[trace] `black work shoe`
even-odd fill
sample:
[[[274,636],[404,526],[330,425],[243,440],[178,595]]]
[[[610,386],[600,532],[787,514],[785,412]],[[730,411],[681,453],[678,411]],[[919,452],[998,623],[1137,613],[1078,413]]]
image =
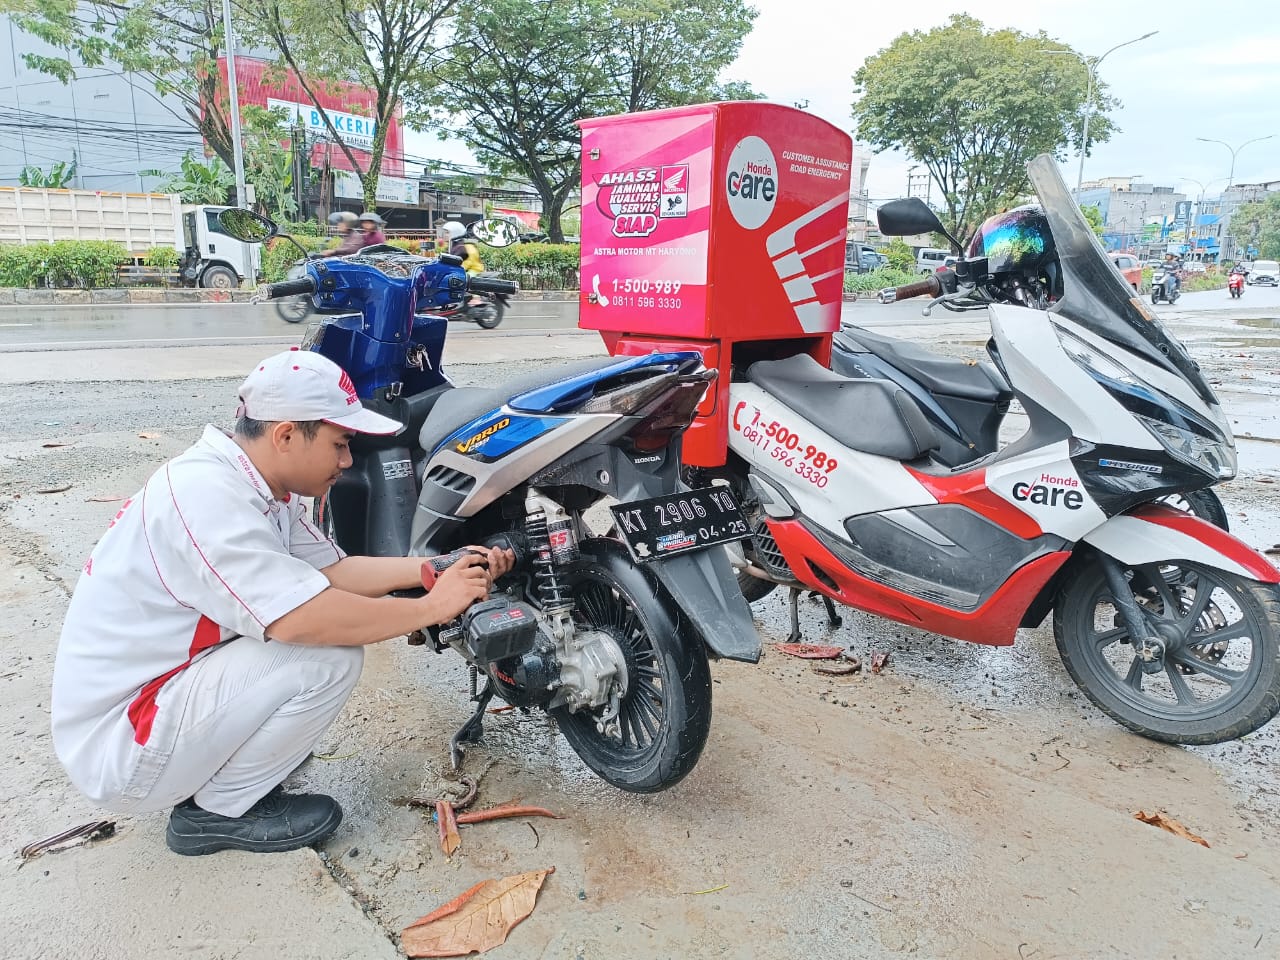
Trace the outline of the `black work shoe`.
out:
[[[229,817],[206,811],[189,800],[175,807],[171,815],[166,835],[167,846],[176,854],[194,856],[230,849],[258,852],[280,852],[294,850],[317,843],[330,835],[342,821],[341,806],[332,797],[316,794],[290,795],[276,787],[240,817]]]

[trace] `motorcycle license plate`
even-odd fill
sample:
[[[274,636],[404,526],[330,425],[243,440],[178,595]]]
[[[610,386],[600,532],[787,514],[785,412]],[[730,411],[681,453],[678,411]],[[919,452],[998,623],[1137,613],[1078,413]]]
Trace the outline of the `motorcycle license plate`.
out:
[[[728,486],[713,486],[619,505],[611,507],[617,532],[637,562],[647,562],[750,537],[750,529]]]

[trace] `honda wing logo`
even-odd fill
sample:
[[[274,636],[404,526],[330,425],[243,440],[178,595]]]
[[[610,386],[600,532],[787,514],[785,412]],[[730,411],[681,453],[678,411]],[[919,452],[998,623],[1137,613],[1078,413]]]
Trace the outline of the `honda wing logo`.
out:
[[[801,229],[835,210],[844,208],[848,202],[847,194],[840,194],[775,231],[766,239],[766,248],[803,330],[808,333],[824,330],[824,317],[830,306],[819,298],[815,285],[822,281],[831,279],[838,274],[843,282],[843,267],[816,275],[812,274],[806,263],[811,255],[843,240],[843,233],[803,251],[797,248],[797,236]]]

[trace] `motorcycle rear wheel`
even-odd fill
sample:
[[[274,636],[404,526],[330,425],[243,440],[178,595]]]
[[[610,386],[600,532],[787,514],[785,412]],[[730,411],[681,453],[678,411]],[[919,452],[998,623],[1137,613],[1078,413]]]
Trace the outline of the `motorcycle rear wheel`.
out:
[[[1071,677],[1094,704],[1119,723],[1144,737],[1167,743],[1202,745],[1237,739],[1265,725],[1280,709],[1280,589],[1186,560],[1124,568],[1126,579],[1142,610],[1165,645],[1166,652],[1150,663],[1138,657],[1114,602],[1099,560],[1095,557],[1080,564],[1055,601],[1053,627],[1060,656]]]
[[[564,706],[551,711],[567,741],[587,766],[608,783],[625,791],[647,793],[665,790],[681,780],[694,768],[709,735],[711,719],[711,678],[705,649],[672,599],[616,547],[590,542],[582,544],[582,564],[565,580],[576,605],[574,620],[580,627],[605,631],[621,646],[628,669],[627,688],[616,722],[603,733],[597,728],[595,711],[571,712]]]

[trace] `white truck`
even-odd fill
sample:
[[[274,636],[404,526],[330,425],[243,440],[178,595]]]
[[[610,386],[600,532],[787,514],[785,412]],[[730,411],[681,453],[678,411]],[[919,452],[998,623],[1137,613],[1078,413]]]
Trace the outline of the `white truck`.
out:
[[[183,205],[178,195],[14,187],[0,187],[0,244],[15,243],[21,244],[65,240],[107,240],[119,242],[134,256],[143,257],[150,248],[167,245],[180,253],[179,273],[184,285],[223,289],[237,289],[243,280],[255,276],[254,248],[225,234],[218,228],[217,215],[225,206]]]

